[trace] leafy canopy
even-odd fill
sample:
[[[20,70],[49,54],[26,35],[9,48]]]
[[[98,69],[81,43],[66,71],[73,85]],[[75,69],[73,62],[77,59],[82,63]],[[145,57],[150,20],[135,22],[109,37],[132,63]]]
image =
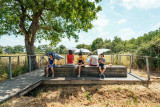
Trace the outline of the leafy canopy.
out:
[[[56,44],[61,41],[62,38],[67,37],[70,39],[72,36],[77,42],[78,38],[78,37],[77,33],[81,31],[86,31],[86,32],[93,27],[92,23],[91,22],[95,19],[97,18],[97,13],[102,10],[101,6],[96,6],[95,4],[100,2],[102,0],[95,0],[95,2],[91,2],[88,0],[0,0],[0,35],[9,34],[13,34],[17,36],[20,35],[25,35],[32,33],[31,28],[35,30],[37,35],[35,39],[40,41],[43,39],[52,41],[51,42],[51,44]],[[38,20],[38,26],[36,26],[36,24]]]

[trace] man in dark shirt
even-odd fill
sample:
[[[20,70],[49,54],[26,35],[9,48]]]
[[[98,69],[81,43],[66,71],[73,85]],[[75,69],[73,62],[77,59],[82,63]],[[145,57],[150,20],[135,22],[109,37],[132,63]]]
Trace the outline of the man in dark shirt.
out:
[[[104,73],[106,69],[105,64],[105,60],[103,52],[101,55],[100,53],[100,58],[98,59],[99,67],[100,74],[99,75],[103,80],[105,76]],[[102,71],[102,69],[103,69],[103,70]]]

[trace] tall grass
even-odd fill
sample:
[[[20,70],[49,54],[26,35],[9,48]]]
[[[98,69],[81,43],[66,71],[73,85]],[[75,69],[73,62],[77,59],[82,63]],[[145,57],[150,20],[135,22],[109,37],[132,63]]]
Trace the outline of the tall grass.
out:
[[[29,70],[28,65],[28,61],[27,56],[19,56],[19,60],[18,61],[18,57],[11,57],[11,64],[12,72],[12,76],[15,77],[28,72]],[[9,79],[9,57],[1,57],[0,60],[0,81],[5,81],[3,80]],[[42,58],[41,60],[40,56],[36,56],[36,60],[37,60],[38,67],[43,67],[47,65],[47,62],[46,57],[42,57]],[[39,63],[42,62],[42,64]]]

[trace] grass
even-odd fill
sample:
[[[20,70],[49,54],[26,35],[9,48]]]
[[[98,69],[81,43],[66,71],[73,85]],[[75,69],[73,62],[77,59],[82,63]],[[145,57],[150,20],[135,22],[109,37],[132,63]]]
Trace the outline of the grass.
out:
[[[26,56],[21,56],[20,55],[19,60],[18,62],[18,57],[11,57],[12,71],[12,76],[15,77],[19,75],[23,74],[29,71],[28,66],[28,61]],[[3,81],[9,79],[9,58],[7,57],[1,57],[0,60],[0,81]],[[45,62],[47,62],[46,58],[48,57],[44,57],[42,61],[42,65],[43,63],[42,67],[43,67],[48,64]],[[40,56],[38,56],[36,57],[38,65],[40,68]]]
[[[23,96],[19,98],[15,98],[1,105],[0,106],[1,107],[13,106],[19,107],[23,106],[40,107],[38,106],[45,107],[80,107],[78,106],[84,107],[86,106],[91,107],[95,107],[99,106],[104,107],[121,107],[119,106],[126,107],[159,107],[160,105],[160,81],[156,82],[151,83],[148,87],[146,85],[142,84],[133,84],[109,85],[111,84],[103,85],[70,85],[46,86],[42,86],[37,89],[34,90],[27,95]]]

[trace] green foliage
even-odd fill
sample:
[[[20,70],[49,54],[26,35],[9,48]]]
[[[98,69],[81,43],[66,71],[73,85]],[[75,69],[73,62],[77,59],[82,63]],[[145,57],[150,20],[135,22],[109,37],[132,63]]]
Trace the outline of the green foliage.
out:
[[[10,46],[6,46],[4,49],[5,52],[10,54],[14,52],[12,47]]]
[[[92,51],[97,50],[95,49],[99,49],[103,47],[103,43],[104,43],[102,38],[99,38],[95,39],[92,43],[91,47]]]
[[[125,41],[124,43],[121,38],[116,36],[115,38],[114,36],[114,39],[111,44],[111,48],[112,52],[117,53],[124,50],[124,45]]]
[[[66,47],[63,45],[61,45],[54,50],[54,51],[59,54],[65,54],[66,52]]]
[[[86,49],[91,50],[91,45],[81,44],[80,44],[75,47],[78,49],[82,48]]]
[[[78,38],[77,32],[81,30],[86,32],[93,27],[92,23],[90,22],[97,18],[97,13],[102,10],[101,6],[96,6],[96,3],[98,3],[102,0],[95,0],[95,2],[91,2],[88,0],[14,0],[1,0],[0,3],[0,35],[8,34],[21,35],[25,35],[25,38],[29,38],[29,42],[30,40],[34,41],[35,37],[39,42],[43,39],[52,41],[51,42],[51,44],[56,44],[61,41],[62,38],[67,37],[69,38],[73,37],[77,42]],[[34,35],[37,34],[36,36]]]
[[[87,100],[91,101],[91,96],[92,98],[91,92],[88,92],[87,90],[86,94]]]
[[[142,56],[146,56],[155,57],[153,58],[149,58],[149,65],[153,68],[151,69],[155,70],[159,68],[160,70],[160,38],[156,37],[157,38],[153,38],[152,41],[149,42],[141,45],[138,50],[136,54]],[[143,68],[145,65],[145,59],[139,58],[137,60],[137,65],[140,67],[138,68]]]
[[[25,46],[17,45],[13,47],[13,53],[17,53],[24,52],[24,47]]]
[[[9,54],[14,53],[19,53],[24,52],[24,46],[18,45],[17,45],[13,47],[9,46],[3,47],[5,52]],[[2,51],[3,53],[3,48]],[[0,48],[1,50],[1,46]],[[1,53],[1,52],[0,51],[0,53]]]
[[[0,46],[0,54],[4,53],[3,52],[3,48],[4,47]]]
[[[29,71],[28,66],[26,63],[24,66],[19,66],[14,70],[12,72],[13,77],[15,77],[22,74],[27,73]]]
[[[150,33],[146,33],[142,36],[137,38],[138,39],[133,38],[129,40],[123,40],[119,37],[117,36],[116,35],[112,41],[108,39],[107,38],[104,42],[102,38],[98,38],[93,41],[91,45],[81,44],[77,45],[76,48],[83,48],[88,49],[92,51],[94,51],[94,50],[102,48],[111,49],[112,54],[113,53],[126,52],[136,53],[137,49],[141,47],[141,45],[146,44],[143,46],[147,45],[150,46],[150,44],[147,44],[154,39],[154,41],[159,38],[160,38],[160,28],[159,30],[148,32]]]

